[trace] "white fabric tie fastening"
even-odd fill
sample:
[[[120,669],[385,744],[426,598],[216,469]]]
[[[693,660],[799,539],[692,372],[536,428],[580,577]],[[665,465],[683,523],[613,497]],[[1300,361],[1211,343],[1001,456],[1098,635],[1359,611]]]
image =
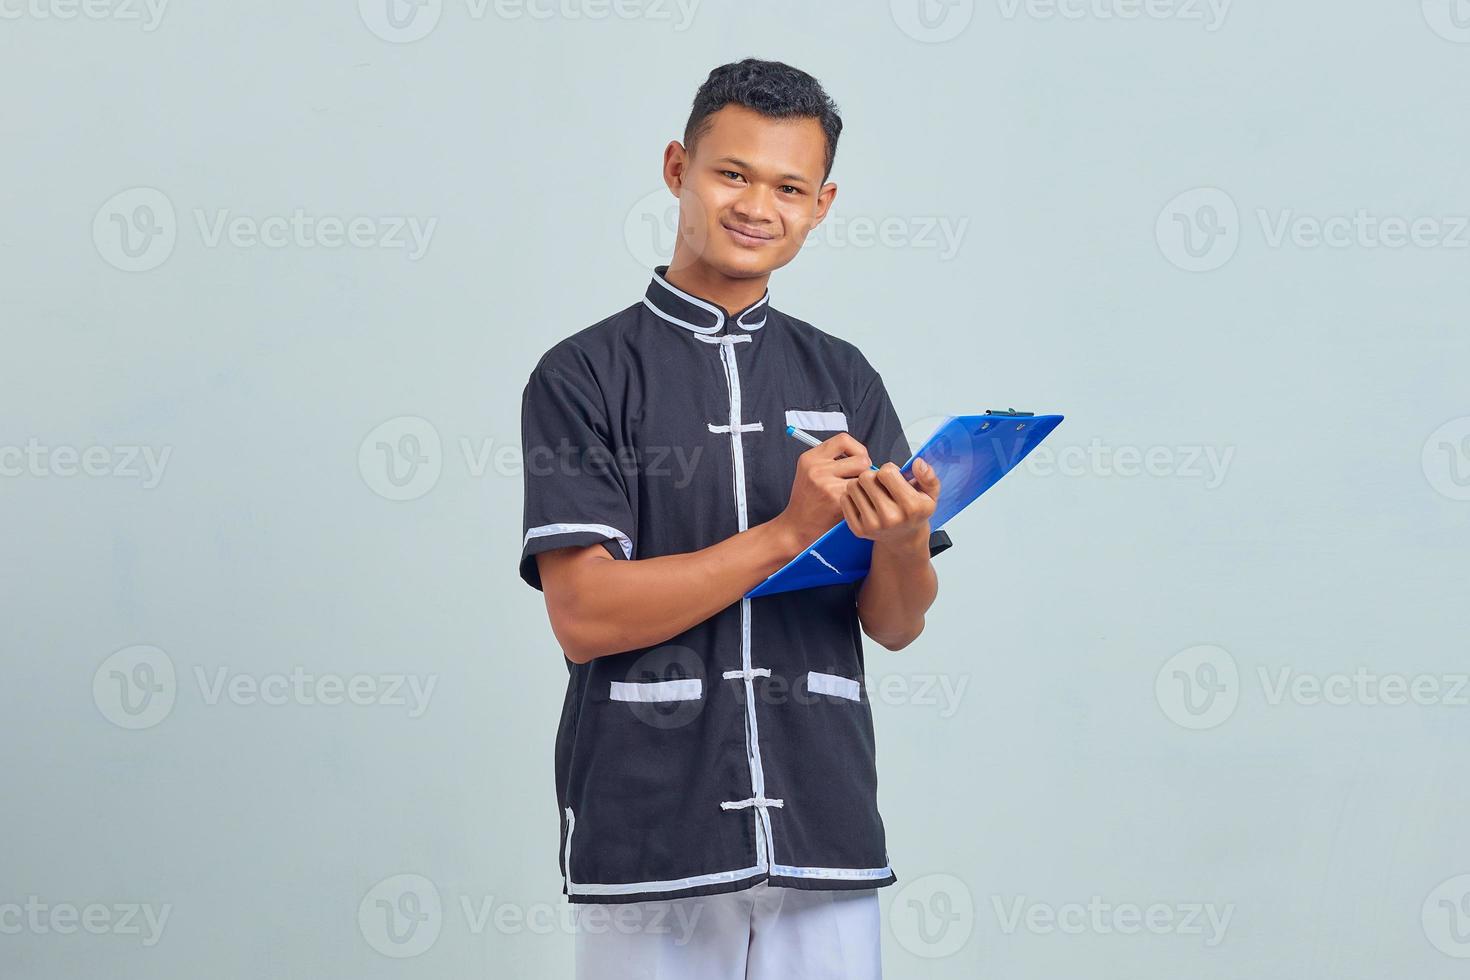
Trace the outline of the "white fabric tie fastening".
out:
[[[723,672],[722,679],[739,679],[748,680],[758,677],[771,677],[771,670],[767,668],[752,668],[748,670],[733,670]]]
[[[720,805],[722,809],[729,810],[751,807],[784,807],[784,801],[780,799],[770,799],[763,797],[754,797],[739,801],[722,802]]]

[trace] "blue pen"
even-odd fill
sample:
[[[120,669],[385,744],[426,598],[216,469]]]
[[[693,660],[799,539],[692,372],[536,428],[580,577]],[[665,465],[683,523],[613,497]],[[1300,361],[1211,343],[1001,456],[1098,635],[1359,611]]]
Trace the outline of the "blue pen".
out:
[[[789,424],[786,428],[787,434],[795,438],[809,446],[815,447],[821,445],[821,441],[810,434]],[[880,467],[876,465],[870,465],[870,470],[879,471]]]

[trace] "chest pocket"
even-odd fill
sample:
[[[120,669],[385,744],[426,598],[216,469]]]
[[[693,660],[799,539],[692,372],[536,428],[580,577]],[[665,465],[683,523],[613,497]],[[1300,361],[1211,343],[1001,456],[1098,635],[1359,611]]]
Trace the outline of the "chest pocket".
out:
[[[823,432],[830,433],[840,431],[848,431],[848,419],[840,403],[832,402],[819,408],[804,409],[798,408],[788,408],[785,412],[785,424],[815,434]]]

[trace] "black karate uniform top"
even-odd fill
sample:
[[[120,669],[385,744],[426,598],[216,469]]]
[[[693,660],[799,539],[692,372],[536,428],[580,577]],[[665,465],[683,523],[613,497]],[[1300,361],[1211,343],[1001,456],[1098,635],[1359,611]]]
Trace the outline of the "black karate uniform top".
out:
[[[568,665],[569,677],[555,749],[563,890],[572,902],[627,902],[729,892],[759,883],[810,889],[870,888],[894,883],[876,799],[875,746],[856,600],[861,581],[740,600],[663,644]],[[856,346],[770,307],[768,294],[736,315],[668,284],[659,266],[640,302],[555,344],[537,363],[523,392],[524,539],[518,572],[529,585],[541,589],[535,554],[555,548],[601,543],[615,559],[640,559],[703,549],[781,514],[789,499],[798,457],[808,448],[784,432],[791,423],[823,439],[845,429],[866,447],[874,463],[905,462],[911,451],[881,378]],[[931,556],[951,545],[942,529],[929,537]]]

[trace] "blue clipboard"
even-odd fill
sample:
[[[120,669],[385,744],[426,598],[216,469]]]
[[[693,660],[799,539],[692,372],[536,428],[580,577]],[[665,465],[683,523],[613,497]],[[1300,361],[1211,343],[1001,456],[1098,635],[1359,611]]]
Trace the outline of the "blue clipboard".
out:
[[[1064,416],[993,412],[980,415],[948,416],[901,468],[901,472],[908,478],[914,459],[922,456],[935,470],[941,482],[940,496],[929,524],[936,531],[1013,469],[1063,420]],[[852,582],[864,578],[870,569],[873,541],[857,537],[843,521],[822,535],[806,549],[745,595],[746,599],[794,590]]]

